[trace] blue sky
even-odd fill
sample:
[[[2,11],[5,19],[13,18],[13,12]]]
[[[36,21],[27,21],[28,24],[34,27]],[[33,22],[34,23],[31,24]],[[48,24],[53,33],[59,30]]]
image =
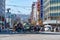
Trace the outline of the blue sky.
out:
[[[20,14],[30,14],[31,12],[31,6],[33,2],[36,2],[36,0],[6,0],[6,9],[9,8],[11,8],[11,12],[17,14],[17,13]],[[16,6],[11,6],[11,5],[15,5]],[[19,13],[19,11],[20,11],[20,12]]]

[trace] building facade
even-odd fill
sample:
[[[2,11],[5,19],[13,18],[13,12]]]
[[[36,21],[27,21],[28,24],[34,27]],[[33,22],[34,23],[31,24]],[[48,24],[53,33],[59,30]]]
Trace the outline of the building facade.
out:
[[[37,25],[38,23],[41,27],[43,24],[43,0],[37,0],[37,10],[38,18]]]
[[[60,0],[43,0],[44,8],[44,19],[47,20],[60,20]]]
[[[39,14],[37,10],[39,9],[37,7],[38,3],[37,2],[33,2],[32,7],[31,18],[32,25],[33,23],[34,25],[38,22],[39,16]]]
[[[34,2],[32,5],[32,11],[31,15],[32,23],[39,24],[37,25],[42,25],[43,17],[43,7],[42,2],[43,4],[42,0],[37,0],[37,2]],[[41,2],[41,3],[40,4],[40,2]]]
[[[38,17],[37,10],[37,2],[34,2],[35,5],[32,7],[34,7],[33,12],[33,19],[35,22],[38,21]]]
[[[5,27],[5,0],[0,0],[0,25],[1,27]]]
[[[33,10],[34,10],[35,3],[33,3],[31,9],[32,7],[31,16],[30,14],[31,20],[33,20],[33,16],[34,14]]]
[[[34,21],[35,21],[34,18],[35,20],[34,15],[34,10],[35,2],[33,3],[31,9],[32,7],[31,15],[30,13],[31,24],[34,24],[33,20]]]

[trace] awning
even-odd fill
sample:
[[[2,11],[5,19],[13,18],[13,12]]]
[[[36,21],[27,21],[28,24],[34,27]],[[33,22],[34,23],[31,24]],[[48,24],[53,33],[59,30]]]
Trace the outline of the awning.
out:
[[[60,21],[58,20],[59,21],[55,20],[49,20],[42,23],[45,24],[60,24]]]
[[[53,27],[50,25],[46,25],[43,27]]]

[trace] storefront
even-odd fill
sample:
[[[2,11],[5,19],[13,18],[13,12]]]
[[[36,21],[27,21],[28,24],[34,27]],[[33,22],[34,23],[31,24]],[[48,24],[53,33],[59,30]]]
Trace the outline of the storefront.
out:
[[[44,22],[43,21],[43,25],[47,25],[45,24],[51,25],[53,30],[56,31],[56,29],[59,30],[60,33],[60,21],[58,20],[59,21],[55,20],[49,20]]]
[[[58,20],[50,20],[43,22],[44,25],[48,24],[58,26],[60,26],[60,21]]]

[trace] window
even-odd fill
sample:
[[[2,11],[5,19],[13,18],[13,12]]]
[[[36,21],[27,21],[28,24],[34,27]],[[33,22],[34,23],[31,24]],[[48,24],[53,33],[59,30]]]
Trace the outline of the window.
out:
[[[60,3],[60,0],[50,0],[50,2],[51,4]]]
[[[50,10],[60,10],[60,6],[56,6],[54,7],[50,7]]]
[[[60,16],[59,13],[50,13],[50,16]]]

